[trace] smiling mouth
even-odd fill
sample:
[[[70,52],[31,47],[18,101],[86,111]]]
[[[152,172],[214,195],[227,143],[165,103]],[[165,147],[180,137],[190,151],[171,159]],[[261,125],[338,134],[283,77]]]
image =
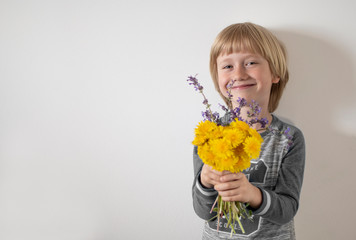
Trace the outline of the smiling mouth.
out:
[[[232,89],[240,89],[241,90],[242,89],[246,89],[250,87],[257,85],[255,84],[243,84],[245,85],[241,85],[233,86]]]

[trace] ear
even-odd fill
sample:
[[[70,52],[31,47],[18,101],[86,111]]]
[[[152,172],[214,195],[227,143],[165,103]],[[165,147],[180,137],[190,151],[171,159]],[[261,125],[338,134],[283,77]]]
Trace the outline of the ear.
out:
[[[278,83],[280,81],[280,77],[273,77],[272,79],[272,83]]]

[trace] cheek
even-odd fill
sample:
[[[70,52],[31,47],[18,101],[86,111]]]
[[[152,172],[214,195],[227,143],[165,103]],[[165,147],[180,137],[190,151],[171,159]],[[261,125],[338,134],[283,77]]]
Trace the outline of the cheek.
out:
[[[226,97],[227,97],[227,93],[226,93],[227,91],[225,81],[223,79],[219,78],[218,81],[219,89],[222,94]]]

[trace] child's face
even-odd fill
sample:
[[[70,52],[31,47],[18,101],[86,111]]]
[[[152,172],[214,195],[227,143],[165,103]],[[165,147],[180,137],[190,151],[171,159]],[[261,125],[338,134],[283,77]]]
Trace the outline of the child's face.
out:
[[[228,97],[227,90],[228,92],[227,86],[232,80],[236,80],[232,87],[231,92],[233,96],[233,104],[238,97],[244,98],[249,102],[254,99],[262,108],[268,108],[268,105],[272,83],[277,83],[280,79],[277,77],[273,77],[269,67],[268,61],[260,55],[246,52],[238,52],[225,55],[221,55],[217,58],[218,78],[219,86],[220,90],[225,97]]]

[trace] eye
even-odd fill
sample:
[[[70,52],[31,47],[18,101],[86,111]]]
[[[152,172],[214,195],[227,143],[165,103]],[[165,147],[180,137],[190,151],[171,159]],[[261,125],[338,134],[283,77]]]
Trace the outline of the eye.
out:
[[[250,61],[245,64],[247,66],[251,66],[256,64],[258,63],[254,61]]]
[[[227,65],[222,68],[224,69],[230,69],[234,66],[231,65]]]

